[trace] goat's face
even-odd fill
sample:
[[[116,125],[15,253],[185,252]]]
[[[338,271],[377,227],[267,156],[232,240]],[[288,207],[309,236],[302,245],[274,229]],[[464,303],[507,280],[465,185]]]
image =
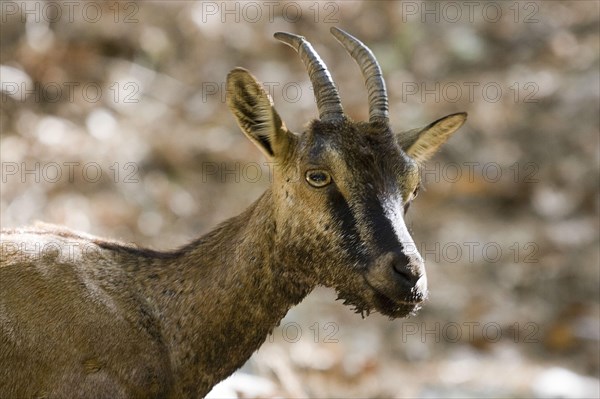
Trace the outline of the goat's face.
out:
[[[403,316],[414,309],[427,295],[427,283],[423,261],[410,237],[403,218],[404,212],[416,194],[419,186],[418,166],[401,148],[386,125],[378,123],[354,123],[344,119],[335,122],[315,122],[298,139],[285,172],[285,180],[277,177],[273,188],[277,198],[284,198],[283,208],[298,227],[297,237],[312,250],[321,252],[321,256],[311,256],[317,263],[313,265],[321,283],[336,288],[341,297],[361,311],[368,311],[373,308],[389,316]]]
[[[275,164],[272,190],[278,233],[298,265],[318,283],[335,288],[342,299],[362,313],[375,310],[391,317],[402,317],[414,311],[427,296],[427,280],[423,261],[404,222],[404,214],[419,189],[419,164],[430,156],[464,121],[467,114],[455,114],[441,119],[424,128],[393,135],[387,120],[387,101],[378,115],[377,107],[371,107],[371,120],[367,122],[353,122],[334,104],[338,92],[319,92],[317,76],[313,81],[322,119],[312,122],[303,134],[294,134],[287,129],[272,105],[271,100],[253,76],[243,69],[235,69],[228,75],[228,102],[243,131]]]

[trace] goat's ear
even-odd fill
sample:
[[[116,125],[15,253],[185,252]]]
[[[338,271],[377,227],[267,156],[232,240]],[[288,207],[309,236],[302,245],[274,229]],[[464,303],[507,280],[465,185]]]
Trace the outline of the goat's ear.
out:
[[[235,68],[227,75],[227,103],[242,130],[270,159],[284,154],[293,136],[287,129],[273,106],[271,98],[252,74],[242,68]]]
[[[439,148],[443,144],[448,140],[450,136],[462,126],[466,120],[467,114],[463,112],[449,115],[437,120],[423,128],[414,129],[397,134],[397,140],[403,150],[412,158],[420,164],[428,160]]]

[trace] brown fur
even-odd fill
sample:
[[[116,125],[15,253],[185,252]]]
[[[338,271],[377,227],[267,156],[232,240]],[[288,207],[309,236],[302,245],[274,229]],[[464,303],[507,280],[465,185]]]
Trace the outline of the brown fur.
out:
[[[273,186],[243,213],[227,221],[208,234],[179,249],[166,252],[147,250],[47,225],[32,228],[2,231],[0,270],[0,398],[196,398],[205,395],[212,386],[235,371],[251,356],[290,308],[301,301],[316,285],[334,287],[344,301],[363,314],[375,310],[392,317],[402,317],[415,310],[427,294],[414,283],[425,271],[407,261],[405,243],[400,243],[381,201],[392,197],[400,208],[409,203],[418,184],[418,164],[431,154],[464,122],[465,114],[455,114],[406,137],[394,135],[385,123],[352,122],[348,117],[329,122],[314,121],[303,134],[294,134],[285,127],[260,84],[246,71],[238,68],[228,75],[228,102],[243,131],[275,164]],[[327,170],[333,182],[319,189],[306,182],[307,170]]]

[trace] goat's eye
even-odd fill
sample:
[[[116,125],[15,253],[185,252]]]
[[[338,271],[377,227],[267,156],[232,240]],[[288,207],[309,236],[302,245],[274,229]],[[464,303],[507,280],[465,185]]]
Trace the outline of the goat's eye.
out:
[[[404,214],[406,214],[409,208],[411,203],[417,196],[421,185],[420,186],[420,182],[415,188],[411,194],[408,200],[404,205]]]
[[[322,170],[310,170],[306,172],[306,179],[309,184],[314,187],[319,188],[323,187],[331,183],[331,178],[330,174],[326,171]]]
[[[420,184],[418,184],[414,190],[412,194],[412,200],[414,200],[417,196],[419,192],[420,188]]]

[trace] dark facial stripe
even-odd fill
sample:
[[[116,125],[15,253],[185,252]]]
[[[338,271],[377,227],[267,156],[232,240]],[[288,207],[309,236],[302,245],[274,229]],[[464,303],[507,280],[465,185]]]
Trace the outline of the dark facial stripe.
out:
[[[347,199],[336,189],[330,191],[329,197],[330,207],[334,220],[338,222],[345,236],[341,244],[345,251],[357,261],[364,264],[387,252],[395,252],[406,258],[406,265],[410,261],[404,252],[404,246],[399,240],[390,220],[386,216],[382,204],[374,193],[370,193],[358,199],[358,203],[354,206],[350,206]]]
[[[334,222],[338,224],[345,235],[342,239],[341,246],[354,262],[361,264],[365,264],[368,258],[364,252],[361,242],[361,238],[357,226],[357,221],[348,203],[342,194],[336,189],[332,187],[328,194],[328,203]]]
[[[368,225],[373,234],[372,241],[376,253],[394,252],[403,251],[403,245],[399,240],[390,220],[386,217],[385,212],[381,203],[375,194],[369,194],[369,198],[364,200],[365,207],[364,212],[364,220]]]

